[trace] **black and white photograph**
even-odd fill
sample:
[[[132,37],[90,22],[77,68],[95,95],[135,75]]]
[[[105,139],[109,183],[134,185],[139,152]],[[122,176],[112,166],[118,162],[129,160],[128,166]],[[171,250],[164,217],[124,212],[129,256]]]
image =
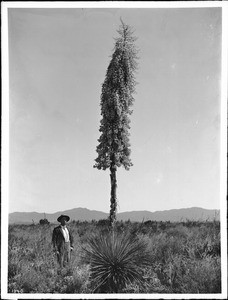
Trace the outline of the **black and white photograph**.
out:
[[[130,2],[126,1],[86,2],[19,2],[2,2],[2,88],[2,127],[1,276],[1,299],[176,299],[225,299],[227,295],[227,39],[227,6],[222,1],[164,2]]]

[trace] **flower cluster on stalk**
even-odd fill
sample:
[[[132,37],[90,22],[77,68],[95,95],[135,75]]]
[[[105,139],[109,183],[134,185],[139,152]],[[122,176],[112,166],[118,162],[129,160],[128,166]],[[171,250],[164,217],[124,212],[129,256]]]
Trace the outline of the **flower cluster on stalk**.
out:
[[[114,52],[106,73],[105,81],[102,86],[101,101],[101,112],[102,118],[100,122],[100,129],[101,135],[98,140],[99,144],[96,150],[98,154],[94,167],[105,170],[113,165],[117,167],[123,166],[127,171],[132,165],[130,154],[131,153],[130,146],[129,132],[130,126],[130,116],[132,112],[131,108],[134,100],[133,95],[135,91],[135,87],[136,83],[134,74],[137,68],[137,50],[134,44],[136,39],[133,35],[131,28],[121,21],[121,25],[118,31],[119,37],[115,39],[115,43]]]

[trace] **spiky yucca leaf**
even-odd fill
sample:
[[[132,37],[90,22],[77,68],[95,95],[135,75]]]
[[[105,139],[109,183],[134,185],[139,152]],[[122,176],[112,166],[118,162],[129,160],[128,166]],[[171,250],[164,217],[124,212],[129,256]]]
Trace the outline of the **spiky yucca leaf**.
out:
[[[89,239],[88,244],[88,249],[84,249],[86,254],[86,261],[91,265],[91,276],[96,286],[94,291],[107,292],[113,292],[117,293],[125,287],[127,283],[134,281],[132,280],[142,281],[142,269],[144,266],[149,264],[149,255],[147,251],[147,246],[145,243],[130,235],[118,235],[115,233],[110,233],[104,236],[100,235]]]

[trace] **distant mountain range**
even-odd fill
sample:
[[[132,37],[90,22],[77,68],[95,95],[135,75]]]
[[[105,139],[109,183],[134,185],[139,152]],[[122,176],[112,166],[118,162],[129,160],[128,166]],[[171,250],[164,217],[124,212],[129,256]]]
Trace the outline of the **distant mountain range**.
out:
[[[117,219],[119,220],[128,221],[126,220],[136,221],[140,222],[149,220],[156,221],[169,221],[174,222],[190,220],[195,221],[216,220],[220,220],[220,211],[214,209],[210,210],[197,207],[193,207],[191,208],[175,209],[160,211],[151,212],[149,211],[133,211],[127,212],[117,213]],[[46,218],[49,222],[53,223],[57,223],[57,219],[61,214],[65,214],[69,216],[71,220],[87,221],[105,219],[108,217],[108,213],[100,212],[102,211],[91,210],[84,208],[74,208],[74,209],[56,212],[52,214],[48,214],[33,212],[15,212],[9,214],[9,224],[25,224],[38,223],[40,219]]]

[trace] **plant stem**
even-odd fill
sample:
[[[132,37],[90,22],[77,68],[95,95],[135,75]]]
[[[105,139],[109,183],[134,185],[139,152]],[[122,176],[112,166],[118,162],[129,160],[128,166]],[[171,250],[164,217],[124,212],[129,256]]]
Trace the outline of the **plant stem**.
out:
[[[116,222],[117,204],[117,200],[116,191],[117,187],[116,172],[116,166],[112,162],[110,169],[111,188],[111,196],[110,203],[111,201],[110,208],[110,217],[109,215],[110,222],[110,226],[114,229],[115,222]]]

